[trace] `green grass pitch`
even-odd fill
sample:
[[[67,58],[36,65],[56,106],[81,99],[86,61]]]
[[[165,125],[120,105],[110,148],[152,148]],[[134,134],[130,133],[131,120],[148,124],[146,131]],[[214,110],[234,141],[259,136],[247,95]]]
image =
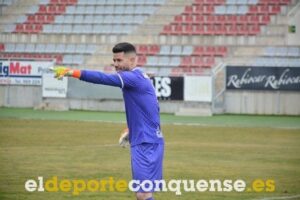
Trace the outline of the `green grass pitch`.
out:
[[[193,200],[197,199],[214,200],[224,200],[258,199],[293,196],[300,199],[300,117],[251,116],[231,115],[226,115],[210,117],[177,117],[170,115],[162,114],[162,127],[166,143],[164,165],[164,176],[165,180],[176,179],[190,179],[199,180],[222,179],[242,179],[246,181],[248,187],[254,179],[273,179],[275,183],[275,192],[186,192],[182,191],[182,195],[177,196],[172,192],[163,192],[155,194],[156,200],[175,199]],[[39,176],[49,179],[56,175],[60,179],[82,179],[87,180],[94,179],[98,180],[108,178],[131,180],[130,159],[130,149],[118,147],[117,143],[120,132],[125,126],[125,116],[121,113],[109,113],[74,111],[66,112],[36,111],[29,109],[14,109],[0,108],[0,199],[9,200],[36,200],[45,199],[49,200],[72,199],[93,200],[104,199],[119,200],[134,199],[134,195],[131,191],[121,192],[83,192],[76,196],[69,192],[27,192],[24,187],[25,181],[29,179],[35,179]],[[176,126],[170,122],[177,122]]]

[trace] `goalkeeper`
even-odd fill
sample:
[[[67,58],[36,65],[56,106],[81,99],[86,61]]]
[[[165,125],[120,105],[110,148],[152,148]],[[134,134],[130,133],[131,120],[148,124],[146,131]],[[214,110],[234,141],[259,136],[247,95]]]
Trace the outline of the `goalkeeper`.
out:
[[[154,186],[154,180],[162,180],[162,172],[164,148],[164,141],[160,125],[159,105],[154,88],[148,76],[143,72],[141,68],[136,67],[137,60],[136,49],[131,43],[119,43],[113,47],[113,61],[116,73],[112,74],[108,74],[97,71],[85,70],[76,70],[63,67],[57,67],[53,69],[56,78],[60,79],[66,76],[77,78],[80,80],[92,83],[119,87],[122,89],[125,106],[127,123],[129,131],[129,140],[131,152],[131,160],[132,176],[133,180],[141,181],[148,180],[152,181]],[[137,200],[152,200],[154,199],[152,194],[155,190],[147,191],[137,186],[139,189],[136,193]]]

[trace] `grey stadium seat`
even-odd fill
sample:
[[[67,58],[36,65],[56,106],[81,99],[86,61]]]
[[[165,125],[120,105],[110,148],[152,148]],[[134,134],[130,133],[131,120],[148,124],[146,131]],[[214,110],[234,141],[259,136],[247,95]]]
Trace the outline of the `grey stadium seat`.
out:
[[[74,6],[69,6],[67,7],[66,8],[66,14],[75,14],[76,12],[76,7]]]
[[[73,58],[73,64],[78,64],[79,65],[83,64],[84,60],[83,56],[81,55],[74,55]]]
[[[181,58],[178,56],[174,57],[172,57],[170,62],[169,65],[169,66],[174,67],[175,67],[179,66],[181,62]]]
[[[106,24],[111,24],[113,22],[114,18],[114,16],[112,15],[106,15],[104,18],[103,23]]]
[[[21,43],[18,43],[16,46],[15,51],[18,52],[24,52],[25,50],[25,44]]]
[[[95,17],[94,15],[93,22],[95,24],[102,24],[104,19],[104,16],[100,15],[96,15]]]
[[[90,24],[94,22],[94,15],[86,15],[84,18],[83,23],[86,24]]]
[[[13,24],[7,24],[9,25],[5,25],[4,30],[4,32],[9,33],[13,32],[15,29],[15,25]]]
[[[18,23],[22,23],[26,22],[27,18],[25,15],[20,15],[22,16],[19,16],[16,22]]]
[[[193,47],[191,46],[184,46],[182,51],[182,55],[191,55],[193,52]]]
[[[158,62],[158,57],[154,56],[150,56],[147,58],[147,62],[146,65],[149,66],[157,66]]]
[[[237,10],[237,14],[241,15],[245,15],[248,11],[248,7],[243,5],[241,6],[239,6]]]
[[[127,15],[123,17],[123,23],[130,24],[134,24],[134,16],[132,15]]]
[[[162,56],[164,57],[160,57],[159,60],[158,65],[161,66],[169,66],[170,64],[170,58],[167,56]]]
[[[73,56],[71,55],[66,55],[63,57],[63,61],[61,61],[65,64],[73,64]]]
[[[88,44],[86,48],[86,53],[92,54],[96,52],[96,45]]]
[[[88,24],[86,25],[81,25],[82,29],[82,33],[84,33],[88,34],[93,32],[93,30],[92,25]]]
[[[236,4],[241,5],[247,5],[248,3],[248,1],[246,0],[237,0],[236,3]]]
[[[86,53],[86,45],[84,44],[77,44],[76,46],[75,53],[79,53],[83,54]]]
[[[83,6],[77,6],[76,9],[75,13],[78,14],[85,14],[85,8],[87,7]]]
[[[226,14],[233,15],[235,15],[237,12],[237,6],[229,5],[231,6],[227,6],[226,10]]]
[[[57,45],[56,46],[55,53],[65,53],[65,48],[66,48],[65,44],[59,44]]]
[[[35,52],[35,45],[33,44],[27,44],[25,48],[25,52]]]
[[[127,6],[125,9],[124,14],[134,14],[134,7],[132,6]]]
[[[123,22],[123,18],[125,18],[121,15],[115,15],[113,21],[114,24],[122,24]]]
[[[162,45],[160,49],[160,50],[159,54],[162,55],[170,55],[171,50],[171,46],[167,45]]]
[[[53,29],[52,32],[55,33],[62,33],[62,28],[63,30],[64,25],[53,25]]]
[[[15,44],[11,43],[7,44],[5,46],[5,51],[8,52],[15,52]]]
[[[226,3],[228,4],[232,4],[233,5],[237,4],[236,1],[238,0],[227,0]]]
[[[66,47],[65,52],[68,53],[75,53],[76,52],[76,48],[75,44],[68,44]]]
[[[59,15],[55,17],[55,23],[59,23],[60,24],[64,23],[64,15]]]
[[[82,34],[83,32],[82,25],[78,24],[73,26],[73,30],[72,33],[78,34]]]
[[[176,45],[172,47],[170,54],[173,55],[181,55],[182,53],[182,47],[178,45]]]
[[[74,15],[66,15],[64,18],[64,23],[67,24],[72,24],[74,19]]]
[[[82,16],[84,15],[75,15],[74,20],[73,24],[74,23],[79,24],[83,24],[84,17]]]
[[[95,7],[93,6],[87,6],[85,10],[85,14],[94,14],[95,12]]]
[[[45,53],[45,45],[43,44],[37,44],[35,50],[36,53]]]
[[[114,6],[106,6],[104,12],[104,14],[113,14],[114,12]]]
[[[50,0],[39,0],[39,4],[44,4],[42,5],[49,4]]]
[[[248,4],[256,5],[257,4],[259,0],[248,0]]]
[[[121,14],[119,15],[124,14],[125,10],[125,7],[123,6],[115,6],[114,13],[117,14]]]
[[[28,9],[27,14],[33,14],[37,12],[38,12],[39,8],[38,6],[31,6],[29,10]]]
[[[68,24],[66,25],[64,25],[63,28],[62,33],[72,33],[72,25]]]
[[[105,7],[103,6],[96,6],[95,10],[95,14],[104,14],[105,10]]]
[[[135,15],[134,17],[134,21],[132,21],[136,24],[141,24],[145,21],[146,17],[142,15]]]
[[[222,15],[226,14],[226,7],[222,5],[220,6],[216,6],[215,9],[215,13],[218,15]]]
[[[98,34],[103,33],[103,26],[101,25],[94,25],[93,28],[93,32],[94,34]]]
[[[288,56],[295,57],[299,57],[300,55],[300,49],[297,47],[290,47],[288,50]]]
[[[46,24],[45,26],[44,24],[43,31],[45,33],[52,33],[52,25],[50,24]]]
[[[47,44],[45,50],[46,53],[55,53],[56,46],[54,45],[56,44]]]

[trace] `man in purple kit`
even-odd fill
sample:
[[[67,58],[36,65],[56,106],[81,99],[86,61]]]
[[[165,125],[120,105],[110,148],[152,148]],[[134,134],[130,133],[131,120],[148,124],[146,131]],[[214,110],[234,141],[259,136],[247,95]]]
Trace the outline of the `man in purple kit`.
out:
[[[64,67],[56,67],[53,69],[56,78],[60,79],[64,76],[68,76],[80,79],[80,80],[93,83],[114,86],[122,89],[126,112],[127,124],[129,131],[129,140],[131,148],[131,157],[132,179],[141,182],[145,180],[150,180],[155,185],[154,180],[162,180],[162,172],[164,148],[164,141],[160,125],[159,105],[152,82],[143,70],[136,66],[137,60],[136,49],[132,44],[123,42],[116,45],[112,48],[114,66],[117,72],[113,74],[108,74],[97,71],[83,70],[75,70]],[[137,200],[152,200],[154,199],[152,194],[155,190],[146,191],[139,187],[139,189],[136,193]]]

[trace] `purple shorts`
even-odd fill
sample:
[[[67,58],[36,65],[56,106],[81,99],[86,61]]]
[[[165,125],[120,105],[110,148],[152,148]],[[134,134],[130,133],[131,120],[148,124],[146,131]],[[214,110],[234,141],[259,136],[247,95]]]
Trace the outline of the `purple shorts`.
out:
[[[162,180],[163,175],[162,170],[163,166],[164,146],[164,144],[158,143],[142,143],[131,147],[131,160],[132,176],[133,180],[136,180],[141,182],[141,183],[146,180],[152,181],[153,185],[153,189],[149,191],[148,191],[149,185],[144,187],[148,188],[145,191],[145,188],[141,187],[139,188],[138,192],[152,192],[154,191],[155,180]]]

